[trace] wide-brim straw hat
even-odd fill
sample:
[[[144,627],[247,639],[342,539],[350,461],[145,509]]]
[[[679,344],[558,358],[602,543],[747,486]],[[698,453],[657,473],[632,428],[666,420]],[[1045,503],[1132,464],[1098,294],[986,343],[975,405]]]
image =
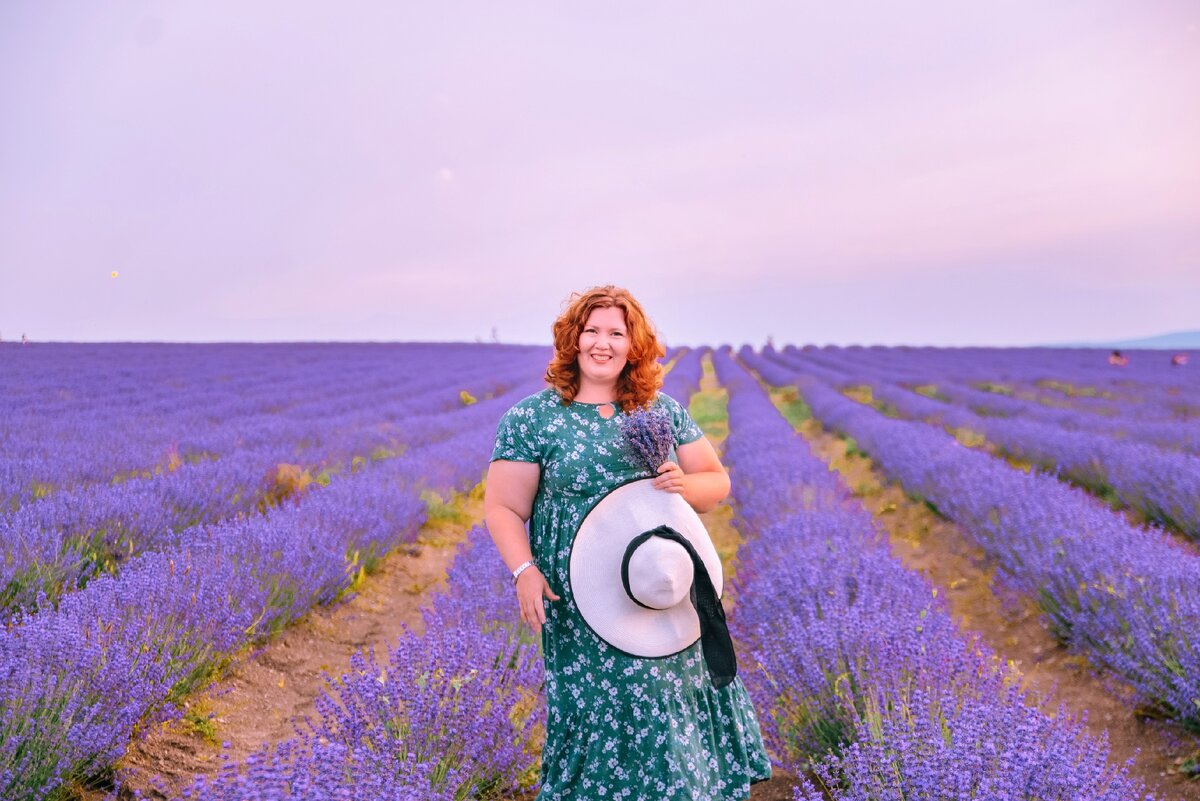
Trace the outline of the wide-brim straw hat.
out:
[[[569,559],[569,584],[575,604],[588,627],[608,645],[628,655],[645,658],[664,658],[688,649],[704,636],[704,652],[715,684],[728,683],[736,669],[720,602],[723,586],[722,565],[702,520],[681,495],[657,489],[648,478],[621,485],[604,496],[583,519],[572,540]]]

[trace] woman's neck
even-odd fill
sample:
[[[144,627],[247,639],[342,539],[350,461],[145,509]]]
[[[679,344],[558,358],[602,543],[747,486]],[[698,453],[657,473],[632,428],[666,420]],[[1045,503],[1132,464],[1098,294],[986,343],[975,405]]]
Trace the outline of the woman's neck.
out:
[[[616,386],[615,382],[607,385],[599,385],[588,382],[581,381],[579,389],[575,396],[575,400],[583,403],[604,403],[613,402],[616,397]]]

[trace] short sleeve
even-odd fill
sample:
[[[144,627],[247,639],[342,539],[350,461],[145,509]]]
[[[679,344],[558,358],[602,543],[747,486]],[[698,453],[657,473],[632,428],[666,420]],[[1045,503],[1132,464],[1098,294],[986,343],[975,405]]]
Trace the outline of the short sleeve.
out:
[[[661,401],[670,415],[676,446],[690,443],[699,439],[703,436],[703,432],[683,405],[673,398],[661,393]]]
[[[499,422],[491,461],[501,460],[540,463],[542,450],[539,433],[537,429],[535,408],[528,405],[519,404],[506,411]]]

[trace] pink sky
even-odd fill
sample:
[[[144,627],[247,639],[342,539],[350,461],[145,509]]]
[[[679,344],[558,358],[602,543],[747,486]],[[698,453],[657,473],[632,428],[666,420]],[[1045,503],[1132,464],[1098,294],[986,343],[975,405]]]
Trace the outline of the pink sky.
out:
[[[0,336],[82,340],[476,339],[545,342],[561,302],[571,290],[612,281],[634,290],[672,343],[752,342],[1016,344],[1122,338],[1200,326],[1200,6],[1182,2],[710,4],[496,4],[117,2],[87,5],[19,0],[0,8]]]

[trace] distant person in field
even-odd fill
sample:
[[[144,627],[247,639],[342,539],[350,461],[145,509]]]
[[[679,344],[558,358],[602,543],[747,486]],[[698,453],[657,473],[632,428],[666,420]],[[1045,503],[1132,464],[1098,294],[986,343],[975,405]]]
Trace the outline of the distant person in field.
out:
[[[692,549],[686,581],[675,600],[647,606],[638,591],[630,554],[662,554],[646,558],[652,573],[688,549],[658,527],[622,542],[614,525],[586,541],[604,548],[606,563],[623,546],[624,564],[612,571],[594,569],[600,559],[571,560],[573,548],[608,517],[600,513],[635,490],[648,508],[671,507],[690,514],[713,509],[729,493],[729,478],[715,451],[681,403],[661,392],[663,347],[640,304],[625,289],[605,286],[572,295],[552,327],[555,351],[545,375],[549,387],[516,403],[500,421],[486,481],[485,518],[491,536],[514,581],[521,619],[542,637],[548,717],[538,801],[663,801],[732,801],[749,798],[749,784],[770,778],[771,768],[751,700],[735,669],[721,674],[710,654],[711,626],[694,640],[683,625],[659,655],[647,656],[637,626],[613,630],[615,621],[663,622],[662,615],[684,612],[710,620],[712,606],[704,600],[713,597],[710,575]],[[649,410],[662,427],[663,441],[672,440],[674,455],[655,470],[638,466],[623,445],[621,427],[639,409]],[[612,615],[595,617],[597,597],[611,600]],[[658,492],[679,494],[686,504],[659,496]]]
[[[1125,366],[1129,363],[1129,359],[1119,350],[1113,350],[1108,358],[1108,364],[1116,366]]]
[[[1177,353],[1172,356],[1171,361],[1171,366],[1185,366],[1188,362],[1188,355],[1185,353]]]

